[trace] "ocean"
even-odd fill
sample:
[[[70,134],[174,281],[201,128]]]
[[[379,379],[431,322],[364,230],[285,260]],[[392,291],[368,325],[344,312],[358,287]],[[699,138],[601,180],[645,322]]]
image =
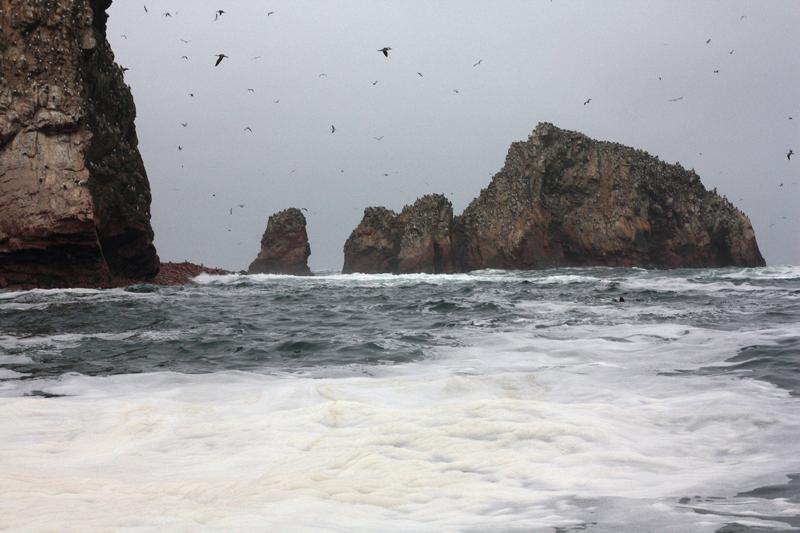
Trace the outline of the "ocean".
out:
[[[115,531],[592,531],[800,531],[800,267],[658,271],[605,268],[556,269],[532,272],[483,271],[458,275],[343,275],[326,273],[310,278],[262,275],[201,276],[188,286],[0,292],[0,530]]]

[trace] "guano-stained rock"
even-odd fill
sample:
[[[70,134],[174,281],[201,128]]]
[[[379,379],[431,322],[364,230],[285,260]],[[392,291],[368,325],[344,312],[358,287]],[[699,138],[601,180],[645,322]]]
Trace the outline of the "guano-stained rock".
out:
[[[456,271],[453,250],[453,214],[451,202],[441,194],[423,196],[413,204],[405,207],[400,214],[380,207],[366,208],[361,223],[351,234],[344,247],[345,259],[343,272],[348,273],[443,273]]]
[[[424,197],[399,215],[380,207],[369,208],[345,245],[344,272],[391,273],[468,271],[488,268],[507,269],[533,269],[564,266],[617,266],[655,268],[753,266],[764,265],[750,220],[726,199],[704,188],[695,172],[661,161],[643,151],[594,139],[544,123],[539,124],[527,141],[512,143],[504,166],[459,217],[452,218],[452,209],[444,197]]]
[[[764,266],[749,219],[726,199],[706,189],[695,172],[661,161],[645,152],[614,143],[597,141],[579,133],[560,129],[548,123],[538,125],[527,141],[512,143],[503,168],[457,220],[463,240],[460,244],[463,270],[488,268],[523,269],[563,266],[635,266],[649,268]]]
[[[42,287],[97,286],[113,282],[114,278],[151,279],[158,271],[159,265],[150,224],[150,192],[134,128],[135,106],[105,36],[106,11],[111,0],[0,0],[0,211],[0,287]]]
[[[306,227],[306,219],[300,210],[296,208],[290,208],[279,212],[269,217],[266,229],[261,240],[261,248],[257,258],[249,265],[248,273],[253,274],[260,273],[297,275],[308,276],[312,275],[307,263],[310,251]]]

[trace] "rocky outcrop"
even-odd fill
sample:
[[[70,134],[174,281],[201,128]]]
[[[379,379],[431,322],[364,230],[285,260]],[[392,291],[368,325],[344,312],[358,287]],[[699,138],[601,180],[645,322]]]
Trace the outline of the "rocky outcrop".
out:
[[[257,257],[249,266],[248,273],[253,274],[259,273],[301,275],[312,275],[307,263],[310,252],[310,248],[306,228],[306,219],[300,210],[296,208],[288,208],[269,217],[266,229],[261,240],[261,249]]]
[[[380,273],[384,272],[399,273],[439,273],[452,272],[457,269],[453,246],[453,212],[451,203],[442,195],[425,195],[413,204],[404,208],[400,214],[383,208],[366,208],[360,224],[351,234],[344,247],[345,261],[343,272]]]
[[[345,245],[345,272],[434,272],[465,271],[488,268],[509,269],[532,269],[563,266],[636,266],[650,268],[764,266],[749,219],[728,200],[705,188],[694,171],[663,162],[643,151],[608,142],[596,141],[576,132],[562,130],[549,123],[539,124],[527,141],[512,144],[503,167],[460,217],[452,218],[452,210],[439,210],[437,216],[420,216],[429,209],[406,208],[400,216],[381,208],[370,208]],[[401,244],[408,227],[423,236],[409,240],[411,250],[433,249],[431,256],[439,255],[443,268],[431,267],[430,260],[408,261]],[[431,220],[436,220],[434,237],[424,237]]]
[[[150,192],[134,126],[135,106],[105,36],[106,11],[111,0],[0,0],[0,287],[39,287],[96,286],[113,282],[114,278],[151,279],[160,268],[150,224]]]
[[[595,141],[580,133],[562,130],[549,123],[541,123],[526,141],[512,144],[503,168],[458,219],[463,269],[468,270],[484,268],[524,269],[557,266],[637,266],[649,268],[747,266],[764,266],[749,219],[726,199],[705,189],[695,171],[663,162],[643,151],[608,142]]]

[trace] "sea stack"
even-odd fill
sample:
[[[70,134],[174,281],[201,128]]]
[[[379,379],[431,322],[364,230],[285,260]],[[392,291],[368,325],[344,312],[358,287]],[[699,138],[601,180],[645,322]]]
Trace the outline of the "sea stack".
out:
[[[451,202],[441,194],[421,196],[414,204],[404,207],[400,214],[381,207],[366,208],[360,225],[351,233],[344,247],[345,260],[343,273],[441,273],[454,272],[457,268],[453,251],[453,212]]]
[[[249,265],[248,273],[253,274],[263,273],[272,274],[285,274],[303,276],[313,275],[307,264],[310,251],[306,227],[306,220],[300,209],[290,208],[279,212],[269,217],[266,229],[261,240],[261,248],[257,258]]]
[[[511,144],[504,166],[459,217],[453,218],[451,205],[441,195],[424,197],[398,215],[381,207],[369,207],[346,243],[344,272],[452,272],[485,269],[532,269],[565,266],[613,266],[654,268],[764,266],[749,218],[731,203],[703,186],[697,174],[676,164],[667,164],[643,151],[610,142],[597,141],[577,132],[562,130],[547,122],[538,125],[527,141]]]
[[[563,266],[617,266],[653,268],[764,266],[750,220],[726,199],[706,189],[695,172],[674,164],[667,164],[643,151],[610,142],[597,141],[577,132],[562,130],[549,123],[540,123],[526,141],[512,143],[503,167],[457,221],[464,240],[460,243],[464,270],[489,268],[524,269]]]
[[[133,99],[106,39],[106,12],[111,0],[81,0],[38,2],[26,0],[6,0],[0,13],[0,248],[0,287],[44,287],[95,286],[111,283],[114,279],[151,280],[160,268],[150,223],[150,188],[139,150],[134,124],[135,110]]]

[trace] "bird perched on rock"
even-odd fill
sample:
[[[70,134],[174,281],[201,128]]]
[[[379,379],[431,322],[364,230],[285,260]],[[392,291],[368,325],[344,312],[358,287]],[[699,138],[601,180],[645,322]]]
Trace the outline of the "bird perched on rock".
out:
[[[384,47],[381,49],[376,50],[380,52],[388,59],[389,51],[393,49],[390,47]]]
[[[221,53],[216,55],[217,59],[216,64],[215,62],[215,67],[219,65],[222,61],[224,59],[230,57],[226,55]]]

